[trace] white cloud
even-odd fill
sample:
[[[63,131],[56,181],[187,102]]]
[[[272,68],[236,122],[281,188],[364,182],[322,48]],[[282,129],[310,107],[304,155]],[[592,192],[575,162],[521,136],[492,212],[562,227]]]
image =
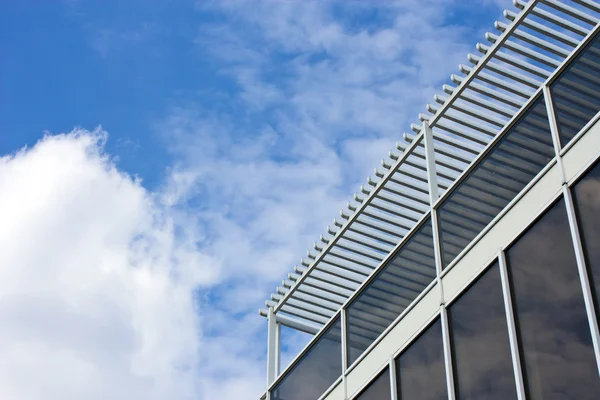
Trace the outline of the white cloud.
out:
[[[77,131],[66,135],[48,136],[31,148],[0,159],[0,323],[0,398],[13,400],[40,399],[146,399],[197,398],[199,384],[196,376],[202,343],[200,315],[194,301],[193,290],[212,284],[218,277],[218,265],[208,257],[196,251],[189,232],[176,234],[168,211],[135,180],[119,172],[108,157],[102,154],[103,133]]]

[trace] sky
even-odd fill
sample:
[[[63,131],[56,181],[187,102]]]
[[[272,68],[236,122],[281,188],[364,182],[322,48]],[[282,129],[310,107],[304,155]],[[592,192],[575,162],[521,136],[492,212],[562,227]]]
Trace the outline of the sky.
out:
[[[258,399],[266,384],[266,321],[256,312],[346,203],[440,89],[493,24],[510,1],[442,0],[360,1],[240,0],[204,1],[182,0],[24,0],[0,3],[0,277],[0,398],[12,400],[47,399]],[[284,365],[304,346],[309,337],[284,330]]]

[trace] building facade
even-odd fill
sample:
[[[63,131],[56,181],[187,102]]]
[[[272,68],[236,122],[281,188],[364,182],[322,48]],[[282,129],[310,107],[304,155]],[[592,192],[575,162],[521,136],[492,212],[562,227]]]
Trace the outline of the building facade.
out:
[[[514,2],[516,9],[504,12],[505,21],[495,23],[496,33],[486,33],[487,44],[477,44],[478,55],[469,54],[470,66],[460,66],[461,75],[451,75],[456,86],[447,85],[407,135],[334,223],[266,303],[268,308],[259,312],[268,319],[267,390],[263,397],[271,400],[348,399],[599,399],[600,391],[600,4],[590,0]],[[279,327],[283,325],[315,335],[311,341],[284,371],[279,371]]]

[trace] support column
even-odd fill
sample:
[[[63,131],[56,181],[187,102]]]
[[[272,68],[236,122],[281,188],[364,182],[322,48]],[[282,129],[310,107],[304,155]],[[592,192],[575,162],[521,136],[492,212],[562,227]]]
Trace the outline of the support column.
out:
[[[436,269],[436,277],[438,285],[438,289],[440,294],[440,305],[445,303],[441,282],[442,260],[439,231],[437,216],[437,212],[434,206],[439,198],[434,146],[432,130],[425,120],[423,123],[423,137],[425,149],[427,170],[428,185],[430,201],[430,211],[432,227],[433,241]]]
[[[268,335],[267,358],[267,388],[269,388],[275,380],[278,374],[280,346],[279,339],[280,341],[279,326],[277,323],[273,308],[269,308],[267,319],[268,321]]]
[[[432,129],[425,120],[423,123],[423,137],[425,148],[430,205],[430,211],[432,227],[433,243],[434,248],[437,284],[440,297],[440,316],[442,333],[447,390],[449,400],[455,400],[455,394],[452,355],[448,319],[441,276],[443,266],[437,212],[435,205],[439,198],[439,194],[435,158],[435,153]]]

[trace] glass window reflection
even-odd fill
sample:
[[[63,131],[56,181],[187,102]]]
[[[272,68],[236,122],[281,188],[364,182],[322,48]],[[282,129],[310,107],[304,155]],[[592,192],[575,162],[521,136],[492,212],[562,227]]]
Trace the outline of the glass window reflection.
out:
[[[458,399],[464,399],[475,400],[479,399],[500,400],[516,399],[516,389],[512,362],[500,276],[499,265],[495,263],[454,303],[450,307],[448,311],[453,349],[455,386]]]
[[[398,400],[447,400],[447,392],[442,339],[441,324],[439,318],[426,329],[415,342],[410,345],[399,357],[396,362],[398,393]]]
[[[436,275],[431,223],[428,219],[388,262],[355,300],[350,305],[347,310],[348,365],[351,365],[412,302],[433,280]]]
[[[544,99],[540,96],[487,155],[483,157],[438,209],[443,266],[447,267],[471,242],[516,196],[550,161],[554,156],[554,152]]]
[[[531,399],[597,399],[600,393],[600,385],[580,283],[564,201],[562,200],[551,207],[506,253],[514,298],[516,320],[519,334],[525,382]]]
[[[275,400],[312,400],[317,399],[342,375],[341,359],[341,322],[339,316],[331,327],[314,343],[310,349],[303,357],[287,374],[271,393],[271,398]]]
[[[598,317],[600,317],[600,305],[599,301],[600,289],[600,164],[596,164],[573,188],[573,194],[578,216],[578,223],[581,233],[581,238],[587,265],[591,275],[590,280],[596,306],[596,312]]]
[[[558,126],[561,145],[565,146],[595,115],[600,109],[600,36],[596,36],[571,64],[551,86],[551,92]]]
[[[355,400],[391,400],[391,395],[390,376],[389,369],[385,369],[360,395],[355,398]]]

